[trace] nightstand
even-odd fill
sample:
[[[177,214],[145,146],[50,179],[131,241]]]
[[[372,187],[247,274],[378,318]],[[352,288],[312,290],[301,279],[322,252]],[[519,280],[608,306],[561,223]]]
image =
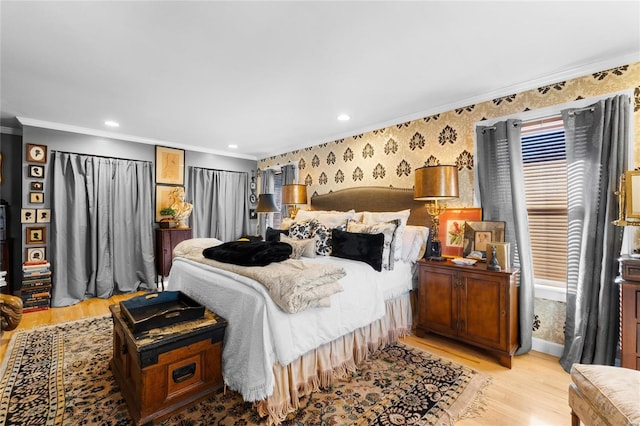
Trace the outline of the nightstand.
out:
[[[501,365],[511,368],[512,358],[518,346],[518,298],[517,279],[518,269],[507,269],[500,271],[487,270],[487,264],[479,262],[472,266],[458,265],[450,261],[434,261],[423,259],[418,262],[419,268],[418,309],[418,323],[416,329],[418,336],[423,336],[427,332],[437,333],[487,350],[496,355]]]

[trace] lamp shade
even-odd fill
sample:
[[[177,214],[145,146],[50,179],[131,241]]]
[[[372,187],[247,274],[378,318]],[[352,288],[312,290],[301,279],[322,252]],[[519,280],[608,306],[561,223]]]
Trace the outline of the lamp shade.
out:
[[[260,194],[258,198],[258,203],[256,209],[256,213],[266,213],[275,212],[279,211],[274,198],[274,194],[266,193],[268,194]]]
[[[414,197],[415,200],[433,200],[457,198],[459,196],[458,179],[458,170],[456,166],[450,165],[432,166],[422,167],[415,170]]]
[[[282,204],[287,205],[303,204],[307,204],[307,189],[306,185],[298,184],[292,184],[288,185],[282,185]]]

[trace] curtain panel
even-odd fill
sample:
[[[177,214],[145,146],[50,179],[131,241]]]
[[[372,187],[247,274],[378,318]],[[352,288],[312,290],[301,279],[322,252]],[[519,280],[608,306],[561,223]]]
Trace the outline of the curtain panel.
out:
[[[520,269],[519,277],[519,325],[520,347],[516,353],[521,354],[531,351],[534,314],[534,284],[533,267],[525,193],[520,132],[522,123],[518,120],[507,120],[491,126],[478,126],[476,130],[477,136],[477,177],[481,204],[483,211],[483,221],[505,221],[505,241],[510,243],[513,250],[513,265]]]
[[[152,167],[150,162],[136,161],[90,156],[54,151],[52,163],[52,263],[55,275],[55,284],[52,291],[52,306],[58,307],[71,305],[91,297],[108,298],[114,294],[134,292],[143,287],[150,289],[155,288],[154,246],[153,242]]]
[[[568,244],[567,303],[564,351],[560,361],[565,370],[569,372],[573,363],[614,365],[617,350],[619,319],[618,290],[615,280],[618,269],[618,259],[622,244],[623,228],[611,225],[618,215],[618,205],[615,193],[619,176],[626,170],[629,140],[630,101],[627,95],[621,95],[595,103],[587,108],[562,110],[566,136],[568,177]]]
[[[233,241],[249,232],[249,205],[248,196],[249,178],[248,173],[207,169],[195,167],[190,167],[188,177],[189,198],[193,204],[192,224],[193,228],[193,234],[195,238],[216,238],[222,241]]]

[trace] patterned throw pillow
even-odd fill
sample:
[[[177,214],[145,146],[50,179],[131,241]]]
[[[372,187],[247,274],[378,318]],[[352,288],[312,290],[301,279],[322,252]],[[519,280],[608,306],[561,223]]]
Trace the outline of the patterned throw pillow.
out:
[[[368,224],[372,224],[394,220],[398,219],[400,222],[395,231],[394,239],[392,248],[394,259],[397,261],[401,259],[402,247],[402,238],[410,213],[410,209],[394,212],[364,212],[363,215],[362,222]]]
[[[296,222],[290,226],[289,231],[289,237],[299,239],[306,239],[311,238],[315,235],[315,231],[319,223],[314,220],[310,220],[306,221]]]
[[[289,229],[289,237],[300,239],[316,238],[316,253],[320,255],[327,256],[331,255],[331,229],[314,219],[307,221],[294,223]],[[346,230],[346,223],[334,228],[344,231]]]
[[[397,219],[392,221],[373,224],[365,224],[352,221],[347,222],[347,232],[353,232],[371,234],[376,234],[380,233],[384,234],[384,248],[382,256],[382,268],[385,270],[393,270],[394,266],[394,262],[393,243],[394,233],[401,220]]]

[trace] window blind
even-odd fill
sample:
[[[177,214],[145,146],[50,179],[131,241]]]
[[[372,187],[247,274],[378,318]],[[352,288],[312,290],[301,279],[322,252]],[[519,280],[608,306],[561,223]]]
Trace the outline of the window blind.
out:
[[[522,129],[522,149],[526,199],[535,275],[536,280],[544,280],[545,284],[565,287],[566,283],[567,265],[567,172],[564,130],[561,117],[555,117],[547,120],[525,123]]]

